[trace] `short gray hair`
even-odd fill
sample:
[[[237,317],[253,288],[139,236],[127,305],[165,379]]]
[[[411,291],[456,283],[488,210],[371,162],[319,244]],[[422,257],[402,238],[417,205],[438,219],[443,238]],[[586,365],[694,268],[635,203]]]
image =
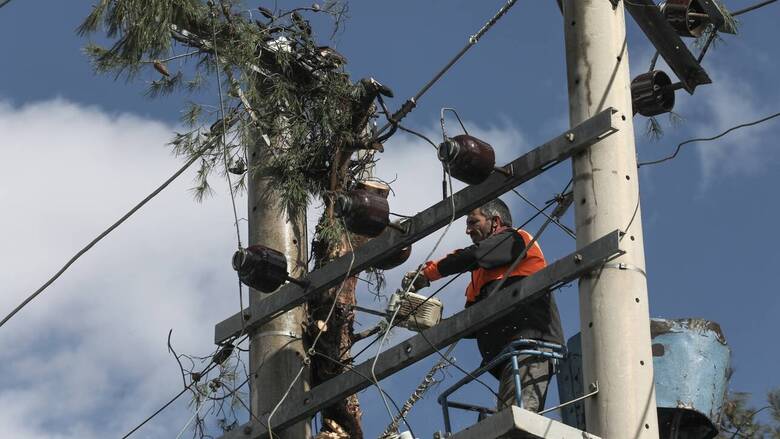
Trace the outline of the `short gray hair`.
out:
[[[508,226],[512,226],[512,218],[508,206],[500,199],[497,198],[491,201],[490,201],[479,207],[479,209],[484,216],[488,218],[499,217],[504,225]]]

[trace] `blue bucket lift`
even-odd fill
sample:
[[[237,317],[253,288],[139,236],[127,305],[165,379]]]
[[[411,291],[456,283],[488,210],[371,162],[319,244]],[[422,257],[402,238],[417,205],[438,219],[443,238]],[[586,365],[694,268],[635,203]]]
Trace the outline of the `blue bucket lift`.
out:
[[[728,382],[728,373],[730,361],[730,350],[718,324],[707,320],[690,318],[673,320],[651,319],[652,350],[660,435],[661,439],[710,439],[717,435]],[[568,356],[561,361],[558,377],[559,396],[561,401],[569,401],[584,395],[585,383],[583,383],[580,333],[568,340]],[[582,430],[586,429],[583,402],[562,407],[562,419],[565,424]]]

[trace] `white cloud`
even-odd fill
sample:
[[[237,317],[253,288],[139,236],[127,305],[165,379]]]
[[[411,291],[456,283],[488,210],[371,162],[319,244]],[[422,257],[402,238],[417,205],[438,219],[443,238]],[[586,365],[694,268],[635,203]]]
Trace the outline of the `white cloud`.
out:
[[[212,325],[238,310],[236,282],[228,261],[235,246],[232,213],[225,195],[218,195],[198,205],[188,192],[193,174],[184,175],[80,259],[65,274],[0,330],[2,371],[0,437],[60,437],[64,438],[117,437],[151,413],[181,388],[179,372],[165,345],[169,328],[174,328],[173,345],[182,352],[207,355],[212,349]],[[98,108],[80,106],[60,99],[19,107],[0,103],[0,140],[5,158],[0,165],[0,202],[4,208],[0,223],[2,248],[0,309],[7,313],[48,278],[80,248],[173,173],[181,165],[166,145],[173,127],[127,114],[107,115]],[[187,417],[177,416],[145,428],[138,437],[169,437]],[[169,414],[182,413],[184,402],[170,409]],[[246,202],[239,200],[242,212]]]
[[[741,75],[732,69],[716,65],[708,70],[713,80],[713,85],[703,88],[698,100],[705,105],[703,109],[709,122],[696,127],[695,132],[698,137],[712,137],[734,126],[759,119],[778,110],[767,105],[766,96],[762,96],[750,82],[740,80]],[[775,159],[771,153],[774,143],[768,133],[778,128],[771,123],[743,128],[730,133],[718,140],[697,144],[696,149],[701,159],[704,185],[722,174],[730,177],[749,175],[766,170],[767,165]]]

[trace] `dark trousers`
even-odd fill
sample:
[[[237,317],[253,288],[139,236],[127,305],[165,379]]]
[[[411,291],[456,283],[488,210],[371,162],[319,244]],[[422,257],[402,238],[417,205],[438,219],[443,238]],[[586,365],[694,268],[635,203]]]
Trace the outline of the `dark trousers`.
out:
[[[553,374],[553,365],[551,360],[539,357],[518,356],[521,386],[521,396],[524,409],[534,412],[538,412],[544,408],[549,382]],[[512,405],[517,405],[515,395],[515,385],[511,359],[501,366],[498,395],[497,409],[501,410]]]

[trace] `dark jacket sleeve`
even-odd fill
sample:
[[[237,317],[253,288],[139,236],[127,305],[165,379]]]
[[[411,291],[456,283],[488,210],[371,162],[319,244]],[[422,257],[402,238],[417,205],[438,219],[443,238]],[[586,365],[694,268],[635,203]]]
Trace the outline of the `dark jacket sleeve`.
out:
[[[473,270],[478,267],[489,269],[509,264],[523,251],[525,244],[521,236],[512,229],[493,235],[474,245],[455,251],[444,258],[436,262],[440,275],[445,276]]]

